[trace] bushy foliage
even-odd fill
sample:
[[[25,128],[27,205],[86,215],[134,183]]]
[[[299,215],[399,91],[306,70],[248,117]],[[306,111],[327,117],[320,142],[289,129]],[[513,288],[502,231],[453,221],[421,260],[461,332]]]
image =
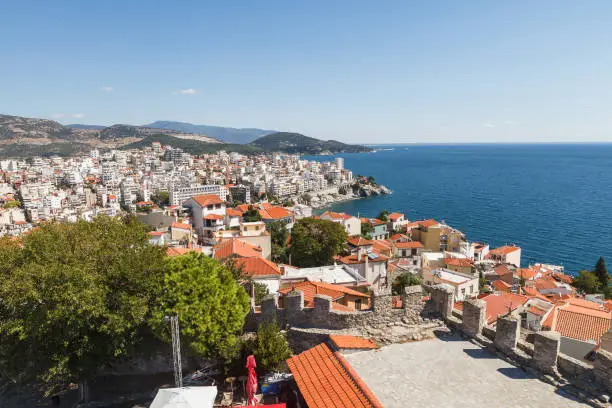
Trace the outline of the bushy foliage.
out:
[[[392,286],[392,290],[394,294],[402,294],[403,288],[407,286],[420,285],[423,283],[422,279],[418,276],[409,272],[405,272],[397,276]]]
[[[242,217],[244,222],[254,222],[261,221],[262,217],[258,210],[254,207],[250,206],[248,210],[244,212]]]
[[[17,381],[38,381],[48,393],[66,383],[84,381],[93,376],[102,366],[128,354],[139,339],[140,331],[148,319],[151,305],[154,301],[155,279],[163,273],[163,252],[161,248],[149,245],[144,226],[132,218],[122,219],[101,216],[90,222],[80,221],[74,224],[47,223],[21,239],[22,248],[13,241],[2,240],[0,244],[0,367],[2,375]]]
[[[165,316],[178,315],[182,341],[194,355],[204,357],[214,357],[233,347],[238,342],[237,337],[241,332],[245,318],[249,310],[249,299],[247,293],[237,282],[228,268],[202,254],[193,253],[165,259],[165,272],[157,286],[161,289],[151,316],[150,323],[155,334],[165,341],[170,341],[169,325],[165,322]]]
[[[254,346],[253,353],[256,359],[258,367],[262,372],[277,371],[282,365],[292,354],[291,350],[285,336],[281,331],[277,323],[275,321],[268,323],[263,323],[258,326],[257,335]]]
[[[288,251],[291,257],[292,264],[301,267],[308,267],[328,265],[332,263],[335,256],[341,252],[348,238],[346,231],[340,224],[325,220],[310,218],[299,219],[292,229],[290,246]]]

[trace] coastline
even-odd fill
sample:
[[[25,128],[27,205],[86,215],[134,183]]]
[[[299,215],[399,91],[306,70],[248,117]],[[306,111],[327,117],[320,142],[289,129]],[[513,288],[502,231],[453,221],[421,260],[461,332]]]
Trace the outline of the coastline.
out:
[[[314,209],[319,210],[326,208],[334,204],[376,196],[392,194],[392,190],[383,185],[378,185],[364,184],[358,182],[350,186],[336,187],[315,193],[308,193],[311,199],[304,203]],[[297,202],[303,202],[303,199],[297,198]],[[344,189],[346,193],[341,192]]]

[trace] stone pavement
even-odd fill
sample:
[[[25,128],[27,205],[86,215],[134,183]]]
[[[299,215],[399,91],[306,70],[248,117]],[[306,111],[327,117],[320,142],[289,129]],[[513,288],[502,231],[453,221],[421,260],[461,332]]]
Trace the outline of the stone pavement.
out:
[[[567,407],[582,407],[586,405],[567,396],[550,385],[536,379],[519,368],[515,367],[478,346],[463,340],[456,335],[447,335],[424,341],[390,345],[379,350],[362,352],[346,355],[345,357],[386,408],[415,407],[454,407],[485,408],[502,407],[506,408]]]

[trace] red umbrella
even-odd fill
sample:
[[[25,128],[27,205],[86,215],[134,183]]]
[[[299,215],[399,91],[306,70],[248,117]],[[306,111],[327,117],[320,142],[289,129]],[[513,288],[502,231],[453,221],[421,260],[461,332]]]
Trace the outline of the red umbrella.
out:
[[[256,405],[257,402],[255,398],[255,395],[257,391],[258,382],[257,381],[257,376],[255,371],[256,363],[254,355],[249,355],[247,358],[247,362],[246,367],[248,370],[248,377],[246,385],[247,403],[248,405],[252,406]]]

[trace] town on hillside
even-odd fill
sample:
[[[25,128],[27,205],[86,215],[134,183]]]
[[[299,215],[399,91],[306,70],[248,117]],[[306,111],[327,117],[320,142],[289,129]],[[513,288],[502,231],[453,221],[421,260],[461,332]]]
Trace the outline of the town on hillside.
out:
[[[268,372],[259,372],[258,404],[292,407],[349,407],[412,406],[405,401],[414,397],[402,381],[409,377],[415,387],[427,387],[427,380],[409,368],[428,363],[436,367],[481,354],[488,346],[507,356],[499,360],[502,372],[510,367],[526,367],[534,385],[524,387],[510,376],[501,378],[471,360],[438,375],[480,375],[482,380],[520,400],[538,396],[537,401],[556,406],[580,406],[552,391],[538,377],[555,386],[569,388],[568,395],[595,406],[606,406],[612,389],[612,302],[609,298],[610,278],[602,258],[592,270],[573,277],[560,266],[542,263],[523,265],[520,246],[510,245],[492,248],[487,243],[469,240],[463,232],[435,219],[411,220],[410,215],[383,210],[374,218],[328,211],[313,216],[313,209],[337,201],[387,192],[371,178],[356,176],[344,166],[342,157],[330,162],[306,161],[295,155],[245,155],[221,152],[196,156],[155,142],[151,147],[138,150],[101,152],[93,149],[88,156],[65,158],[55,157],[0,161],[0,235],[18,241],[53,221],[65,223],[129,214],[146,225],[148,245],[162,248],[166,259],[195,256],[237,271],[236,279],[248,292],[249,302],[243,331],[260,334],[264,323],[273,321],[282,329],[291,349],[279,364],[268,365]],[[236,375],[228,375],[225,382],[217,385],[208,406],[231,406],[254,401]],[[461,389],[465,394],[478,395],[476,382]],[[431,352],[432,345],[451,354]]]

